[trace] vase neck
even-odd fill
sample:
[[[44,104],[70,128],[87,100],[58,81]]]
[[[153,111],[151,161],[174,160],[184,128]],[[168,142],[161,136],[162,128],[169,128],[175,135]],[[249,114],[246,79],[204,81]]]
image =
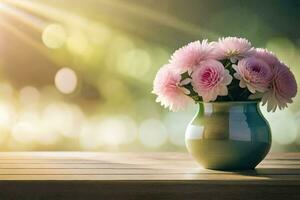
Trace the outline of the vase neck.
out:
[[[219,113],[240,112],[244,113],[245,112],[258,112],[259,106],[258,107],[259,102],[214,102],[212,103],[199,103],[198,115],[200,115],[212,113]]]

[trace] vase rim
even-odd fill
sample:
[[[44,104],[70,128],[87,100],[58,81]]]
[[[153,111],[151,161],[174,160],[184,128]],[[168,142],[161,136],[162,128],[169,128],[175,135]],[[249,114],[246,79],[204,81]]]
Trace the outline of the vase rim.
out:
[[[207,102],[203,102],[203,101],[197,103],[208,104],[248,104],[259,103],[262,101],[260,100],[251,100],[247,101],[221,101]]]

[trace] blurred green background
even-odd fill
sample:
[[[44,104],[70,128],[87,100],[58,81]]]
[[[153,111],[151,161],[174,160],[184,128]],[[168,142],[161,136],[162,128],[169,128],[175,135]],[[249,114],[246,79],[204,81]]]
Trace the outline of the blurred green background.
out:
[[[0,150],[84,150],[107,151],[185,151],[184,140],[185,127],[196,111],[196,106],[191,106],[186,112],[172,113],[155,103],[155,96],[151,94],[153,79],[158,68],[168,61],[170,55],[174,50],[191,41],[205,39],[214,40],[222,36],[236,36],[248,38],[254,46],[267,48],[277,54],[279,58],[288,64],[298,80],[300,76],[300,1],[291,1],[274,0],[266,1],[254,0],[248,1],[226,0],[222,1],[208,0],[84,0],[0,0]],[[273,142],[272,151],[300,151],[300,103],[298,95],[288,109],[274,113],[267,113],[262,109],[271,125],[273,133]]]

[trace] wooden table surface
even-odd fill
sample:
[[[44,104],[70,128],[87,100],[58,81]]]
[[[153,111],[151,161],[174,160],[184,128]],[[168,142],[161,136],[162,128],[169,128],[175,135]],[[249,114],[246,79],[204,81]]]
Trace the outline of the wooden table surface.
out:
[[[0,157],[0,200],[9,199],[33,200],[38,199],[50,199],[54,200],[67,199],[95,199],[99,200],[104,199],[137,199],[141,200],[148,199],[154,200],[159,199],[220,199],[224,200],[247,199],[255,200],[260,199],[300,199],[300,153],[292,153],[270,154],[255,170],[228,172],[202,169],[188,154],[182,153],[112,153],[68,152],[17,152],[11,153],[1,152]]]

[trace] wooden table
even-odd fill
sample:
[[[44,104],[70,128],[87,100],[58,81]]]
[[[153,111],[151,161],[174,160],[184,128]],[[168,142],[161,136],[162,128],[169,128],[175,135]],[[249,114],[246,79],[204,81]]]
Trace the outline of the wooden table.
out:
[[[182,153],[95,153],[70,152],[20,152],[16,153],[0,153],[0,200],[10,199],[31,200],[42,199],[61,200],[71,199],[73,200],[82,199],[86,200],[90,199],[105,200],[112,199],[116,200],[127,199],[149,200],[168,199],[201,199],[205,200],[216,199],[228,200],[243,199],[257,200],[262,199],[284,199],[288,200],[295,199],[300,199],[300,153],[291,153],[273,154],[269,156],[259,165],[255,171],[245,171],[229,172],[208,170],[202,169],[192,160],[188,154]]]

